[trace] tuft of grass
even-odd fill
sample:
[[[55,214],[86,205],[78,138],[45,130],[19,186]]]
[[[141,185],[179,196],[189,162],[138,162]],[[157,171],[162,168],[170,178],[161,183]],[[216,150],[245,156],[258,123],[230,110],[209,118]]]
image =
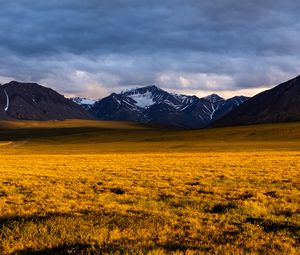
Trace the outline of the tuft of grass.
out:
[[[121,188],[112,188],[110,189],[112,193],[119,195],[121,195],[125,194],[125,190]]]
[[[237,207],[237,205],[233,202],[230,202],[226,203],[218,203],[214,204],[210,210],[208,210],[208,212],[215,213],[226,213],[230,211],[232,209],[236,209]]]

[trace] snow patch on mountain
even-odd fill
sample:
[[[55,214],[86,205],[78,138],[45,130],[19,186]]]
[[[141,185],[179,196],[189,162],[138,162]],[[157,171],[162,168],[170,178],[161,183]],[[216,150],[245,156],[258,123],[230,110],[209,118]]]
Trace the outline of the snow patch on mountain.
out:
[[[139,93],[128,95],[127,96],[134,100],[136,103],[135,105],[142,108],[146,108],[156,103],[153,101],[153,97],[152,92],[148,91],[144,93],[143,94]]]
[[[76,97],[75,98],[71,98],[72,101],[78,104],[83,105],[92,105],[97,101],[95,100],[90,99],[86,98]]]
[[[6,90],[4,88],[4,92],[6,96],[7,102],[6,103],[6,107],[4,109],[5,113],[8,109],[9,107],[9,97]]]
[[[93,104],[97,101],[95,100],[84,98],[82,98],[81,103],[82,104],[92,105]]]

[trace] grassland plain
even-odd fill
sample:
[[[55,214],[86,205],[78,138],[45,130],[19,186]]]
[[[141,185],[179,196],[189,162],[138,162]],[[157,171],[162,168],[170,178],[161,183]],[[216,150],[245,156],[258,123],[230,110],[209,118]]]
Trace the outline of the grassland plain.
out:
[[[66,121],[62,122],[0,122],[0,254],[179,254],[299,254],[300,228],[300,131],[300,123],[254,126],[194,131],[166,130],[125,123],[87,121]]]

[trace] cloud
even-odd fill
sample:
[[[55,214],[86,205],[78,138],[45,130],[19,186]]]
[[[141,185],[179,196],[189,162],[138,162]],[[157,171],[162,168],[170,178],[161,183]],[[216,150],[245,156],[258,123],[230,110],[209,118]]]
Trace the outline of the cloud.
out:
[[[163,1],[129,0],[91,0],[87,1],[75,0],[57,0],[47,1],[25,0],[14,0],[8,1],[0,0],[2,13],[0,17],[0,83],[11,78],[24,81],[36,81],[52,87],[63,93],[98,97],[125,87],[155,83],[165,88],[180,91],[213,91],[217,92],[246,90],[274,85],[298,74],[300,48],[299,41],[300,22],[298,16],[300,9],[300,1],[267,0],[263,1],[227,0],[200,1],[192,0],[167,0]]]

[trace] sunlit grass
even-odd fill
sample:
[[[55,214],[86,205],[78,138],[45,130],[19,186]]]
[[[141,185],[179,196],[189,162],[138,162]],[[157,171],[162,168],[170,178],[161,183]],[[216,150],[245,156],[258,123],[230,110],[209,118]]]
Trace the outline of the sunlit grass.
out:
[[[291,141],[274,135],[274,140],[264,129],[271,130],[263,127],[227,129],[196,131],[156,131],[152,129],[125,131],[120,131],[119,127],[109,133],[102,132],[96,130],[53,137],[35,137],[22,144],[22,140],[13,141],[14,145],[8,144],[1,147],[0,166],[0,254],[101,254],[105,253],[152,254],[298,254],[300,237],[300,179],[299,175],[300,163],[300,153],[297,146],[298,139]],[[231,132],[231,140],[225,137]],[[256,138],[264,135],[264,140]],[[288,135],[298,136],[297,132]],[[293,129],[293,123],[288,128]]]

